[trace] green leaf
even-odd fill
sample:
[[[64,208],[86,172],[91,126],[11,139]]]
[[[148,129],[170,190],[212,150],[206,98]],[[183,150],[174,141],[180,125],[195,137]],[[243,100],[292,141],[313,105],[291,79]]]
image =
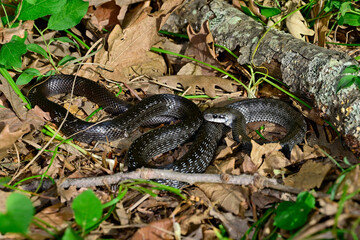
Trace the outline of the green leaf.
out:
[[[247,15],[255,19],[256,20],[260,20],[260,18],[255,15],[248,7],[244,6],[241,5],[241,10]]]
[[[11,179],[10,177],[1,177],[0,180],[0,186],[1,186],[8,183]]]
[[[85,2],[81,0],[68,0],[66,4],[62,7],[61,11],[51,16],[48,23],[48,28],[54,30],[64,30],[72,27],[78,24],[79,23],[86,13],[88,8],[89,2]]]
[[[303,203],[307,206],[308,206],[309,209],[313,209],[315,206],[316,200],[314,196],[308,192],[302,192],[298,194],[296,202],[299,203]]]
[[[355,73],[359,71],[360,69],[359,67],[355,65],[353,65],[346,67],[342,72],[343,74],[348,73]]]
[[[49,57],[46,51],[40,46],[36,44],[32,43],[31,44],[27,44],[26,46],[27,50],[37,53],[43,56],[44,58],[49,59]]]
[[[21,7],[20,14],[18,18],[21,20],[34,20],[47,15],[52,15],[61,12],[63,6],[66,4],[67,0],[24,0]],[[19,11],[19,9],[16,10]]]
[[[275,212],[276,214],[274,221],[274,225],[286,230],[293,230],[298,228],[307,222],[308,215],[315,206],[316,201],[313,195],[308,192],[301,192],[297,197],[296,203],[287,201],[281,202]]]
[[[276,211],[276,215],[274,219],[274,225],[286,230],[292,230],[296,229],[300,227],[304,224],[306,223],[308,215],[310,211],[306,204],[295,202],[297,203],[287,202],[284,202],[280,203]]]
[[[337,88],[337,92],[342,89],[349,87],[355,82],[356,78],[356,76],[352,75],[345,75],[347,76],[343,76],[339,81]]]
[[[72,207],[74,212],[75,218],[76,223],[84,230],[85,230],[91,227],[96,223],[98,222],[102,215],[102,206],[100,201],[96,196],[91,190],[87,190],[76,197],[73,202]]]
[[[356,86],[360,89],[360,77],[358,76],[355,77],[355,82]]]
[[[67,228],[62,238],[62,240],[82,240],[83,238],[76,233],[73,229],[69,228]]]
[[[2,46],[0,50],[0,64],[4,66],[4,67],[8,69],[13,67],[17,68],[21,68],[22,63],[21,58],[22,55],[26,53],[26,46],[24,43],[26,36],[23,39],[15,35],[14,35],[11,40],[11,41],[3,45]]]
[[[281,10],[277,8],[263,6],[258,4],[257,5],[260,9],[260,11],[261,15],[265,16],[267,18],[274,16],[275,16],[281,13]]]
[[[360,26],[360,15],[349,12],[344,15],[340,17],[339,22],[338,20],[339,25],[343,25],[346,24],[350,26],[356,26],[354,27]]]
[[[6,202],[6,206],[7,212],[4,214],[0,212],[0,233],[8,233],[8,232],[25,234],[28,230],[29,225],[33,217],[35,210],[29,198],[22,194],[16,193],[12,193],[8,198]]]
[[[41,75],[39,70],[32,68],[30,68],[23,71],[23,73],[17,78],[16,83],[18,85],[24,85],[29,83],[35,76],[39,76]]]
[[[65,64],[65,63],[70,61],[76,59],[75,57],[67,55],[68,56],[66,56],[59,61],[58,65],[61,66]]]

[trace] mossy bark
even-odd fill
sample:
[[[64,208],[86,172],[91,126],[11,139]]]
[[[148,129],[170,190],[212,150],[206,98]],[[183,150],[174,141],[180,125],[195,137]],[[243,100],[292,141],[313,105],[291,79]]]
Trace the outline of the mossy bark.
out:
[[[281,80],[290,87],[291,91],[313,102],[318,108],[336,127],[346,138],[349,146],[359,148],[360,136],[360,91],[353,85],[336,93],[337,83],[342,76],[341,72],[349,65],[359,65],[354,59],[344,53],[322,48],[295,38],[284,32],[272,29],[264,36],[267,28],[262,25],[232,6],[221,0],[208,1],[204,0],[187,1],[172,14],[162,29],[178,33],[186,31],[186,27],[189,23],[195,30],[199,30],[203,22],[208,20],[211,32],[217,44],[223,45],[232,50],[238,49],[240,54],[237,60],[240,64],[253,64],[257,66],[264,66],[268,68],[271,75]],[[253,56],[256,49],[256,54]]]

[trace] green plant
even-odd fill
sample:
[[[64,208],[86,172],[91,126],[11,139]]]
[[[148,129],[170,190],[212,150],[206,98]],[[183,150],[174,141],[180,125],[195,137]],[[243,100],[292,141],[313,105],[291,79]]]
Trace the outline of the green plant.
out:
[[[293,230],[297,229],[305,224],[308,218],[309,213],[315,206],[315,198],[310,193],[306,192],[301,192],[298,196],[295,202],[284,201],[279,204],[275,212],[276,215],[274,219],[274,225],[280,228],[287,230]]]
[[[92,190],[85,191],[78,195],[74,200],[72,206],[75,221],[80,230],[75,232],[72,227],[67,228],[63,236],[63,239],[80,239],[85,236],[98,227],[100,223],[107,219],[115,208],[116,203],[122,200],[130,188],[132,189],[151,196],[156,197],[157,195],[153,190],[162,190],[169,191],[178,195],[183,199],[187,198],[181,194],[181,190],[151,181],[143,180],[127,180],[120,183],[118,196],[103,205]],[[16,193],[12,193],[6,201],[7,213],[0,213],[0,233],[19,233],[27,237],[27,234],[30,223],[32,222],[37,226],[55,237],[59,238],[59,233],[57,229],[42,220],[38,218],[34,217],[35,210],[29,198],[22,194]],[[3,178],[0,178],[0,185],[6,186],[7,179]],[[150,189],[140,186],[143,184],[148,184],[152,187]],[[53,230],[52,232],[43,226],[44,225]],[[104,215],[104,209],[108,209],[107,213]]]
[[[355,65],[352,65],[345,68],[342,73],[345,76],[342,76],[338,83],[337,88],[337,92],[341,90],[349,87],[355,84],[359,90],[360,88],[360,67]]]
[[[6,213],[0,213],[0,233],[4,233],[3,234],[11,232],[14,233],[19,233],[26,236],[30,224],[35,212],[35,210],[29,198],[22,194],[18,193],[13,193],[7,198],[6,203]]]
[[[323,14],[327,14],[331,12],[333,12],[332,14],[334,15],[336,20],[337,24],[342,25],[346,24],[352,26],[360,26],[360,10],[354,7],[354,2],[350,0],[332,0],[330,1],[326,1],[323,10]]]

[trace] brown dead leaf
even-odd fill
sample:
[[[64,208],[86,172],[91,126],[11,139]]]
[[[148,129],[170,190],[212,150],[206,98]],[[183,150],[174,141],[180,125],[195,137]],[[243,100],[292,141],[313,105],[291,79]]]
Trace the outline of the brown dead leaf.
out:
[[[278,143],[269,143],[261,145],[260,145],[253,140],[251,140],[252,144],[252,150],[250,155],[251,159],[251,160],[258,169],[258,173],[263,176],[265,176],[269,174],[271,174],[274,169],[282,168],[286,166],[290,165],[290,161],[285,157],[283,153],[278,150],[282,149],[281,145]]]
[[[112,0],[89,0],[89,6],[96,6],[94,7],[100,6],[100,5],[110,1]]]
[[[252,12],[253,13],[260,18],[261,18],[261,20],[265,22],[266,21],[266,17],[262,15],[261,14],[259,7],[255,4],[254,0],[250,0],[249,3],[249,8]]]
[[[223,67],[217,62],[216,57],[213,38],[209,28],[209,24],[206,20],[202,25],[200,30],[197,34],[189,23],[187,30],[188,35],[190,43],[186,53],[187,56],[191,56],[198,60],[202,61],[219,68]],[[206,66],[200,65],[202,70],[202,75],[211,76],[215,76],[216,72],[211,68]]]
[[[228,146],[225,147],[221,149],[220,150],[216,157],[216,159],[220,159],[227,158],[225,157],[233,153],[232,148]]]
[[[236,158],[235,157],[231,157],[227,159],[220,162],[220,164],[218,164],[218,166],[221,172],[224,173],[234,175],[240,175],[240,169],[235,167]]]
[[[208,208],[204,211],[199,209],[197,209],[195,213],[187,216],[184,220],[181,221],[181,234],[186,235],[196,226],[200,225],[205,219],[209,219],[210,215],[209,217],[210,208]]]
[[[291,154],[290,158],[292,163],[298,162],[304,160],[311,159],[315,159],[319,157],[325,157],[325,154],[320,150],[318,145],[316,145],[316,144],[312,147],[307,144],[305,144],[303,148],[303,152],[298,146],[295,146],[291,152]]]
[[[6,79],[1,75],[0,76],[0,83],[1,81],[0,88],[0,92],[1,92],[5,95],[6,99],[10,102],[12,108],[15,112],[17,116],[19,116],[23,120],[26,114],[25,104],[15,92]]]
[[[125,6],[136,3],[141,2],[147,1],[145,0],[115,0],[116,4],[120,6],[120,7]]]
[[[148,226],[141,228],[135,233],[131,239],[134,240],[145,240],[143,239],[150,240],[155,240],[160,239],[158,240],[169,239],[173,239],[173,236],[168,234],[167,232],[172,230],[173,220],[168,218],[169,219],[163,219],[155,222],[151,222]]]
[[[306,21],[299,10],[294,13],[286,18],[286,25],[290,33],[296,38],[304,40],[304,36],[313,36],[315,32],[311,29],[309,29]],[[294,1],[289,1],[284,5],[288,7],[288,11],[289,13],[293,11],[297,8],[298,4],[298,0],[292,0]]]
[[[278,151],[273,151],[271,152],[265,156],[264,163],[259,169],[258,172],[259,174],[264,176],[272,173],[274,169],[280,169],[290,165],[290,161],[286,158],[282,152]]]
[[[253,173],[257,172],[258,168],[251,160],[250,156],[246,154],[245,156],[244,154],[244,160],[242,164],[242,168],[245,173]]]
[[[282,148],[280,144],[278,143],[270,143],[261,145],[257,143],[253,140],[251,140],[252,146],[252,150],[250,155],[251,159],[251,160],[258,168],[263,164],[264,158],[272,152],[274,151],[278,151]]]
[[[122,81],[127,82],[129,76],[125,70],[133,66],[140,66],[151,60],[148,60],[147,53],[152,46],[159,41],[158,31],[160,19],[162,21],[166,19],[174,8],[182,2],[178,0],[171,0],[165,2],[162,6],[159,12],[151,16],[148,14],[148,10],[144,10],[135,22],[130,26],[123,30],[117,24],[110,35],[108,40],[109,46],[108,50],[102,49],[95,55],[95,63],[105,65],[107,69],[112,71],[102,71],[103,77],[117,81]],[[161,66],[153,70],[162,74],[165,68]]]
[[[221,221],[224,225],[228,232],[231,239],[241,239],[242,236],[246,233],[249,228],[249,224],[248,219],[245,218],[245,219],[240,216],[227,212],[227,213],[222,214],[214,209],[211,209],[210,214]],[[254,231],[252,231],[248,236],[250,239],[252,236]]]
[[[119,19],[118,21],[117,17],[120,11],[120,7],[113,1],[109,1],[109,2],[104,3],[95,7],[89,8],[88,13],[89,14],[91,15],[90,20],[93,25],[100,31],[104,28],[109,28],[116,25],[117,24],[119,24]]]
[[[331,168],[331,164],[325,164],[309,160],[303,165],[298,173],[293,174],[289,176],[284,179],[284,183],[285,185],[297,188],[302,189],[308,190],[317,187],[319,188],[328,172]]]
[[[238,186],[222,184],[209,184],[197,183],[196,185],[204,191],[205,193],[211,200],[214,204],[218,204],[227,211],[235,214],[236,215],[243,214],[245,210],[249,207],[246,200],[248,195],[244,195],[243,191],[247,191],[246,189]]]
[[[72,219],[73,217],[73,212],[70,206],[63,206],[63,204],[59,203],[52,205],[42,210],[38,213],[37,212],[36,217],[52,225],[52,226],[56,226],[59,230],[61,227],[66,228],[68,221]]]
[[[319,212],[327,216],[331,216],[335,215],[338,210],[339,205],[335,202],[328,200],[330,199],[324,198],[319,198],[318,201],[321,208],[319,208]]]
[[[19,26],[15,28],[4,28],[0,29],[0,44],[4,44],[10,42],[10,41],[14,35],[18,36],[22,38],[25,36],[25,31],[31,32],[31,31],[33,27],[34,21],[26,21],[24,22],[19,24]]]
[[[347,174],[345,178],[337,189],[338,189],[337,194],[340,195],[343,193],[344,185],[346,184],[348,188],[347,191],[348,194],[350,194],[360,189],[360,170],[358,164],[351,172]]]
[[[20,120],[14,113],[14,112],[7,108],[0,108],[0,150],[6,149],[10,147],[21,137],[26,133],[27,133],[32,129],[37,128],[44,124],[44,120],[38,114],[38,110],[34,109],[28,111],[25,115],[24,120]]]
[[[186,94],[195,94],[197,88],[202,89],[208,96],[212,97],[216,97],[215,86],[222,88],[224,91],[231,92],[235,91],[235,83],[230,80],[217,77],[207,76],[203,76],[185,75],[181,76],[177,76],[166,76],[157,78],[158,81],[171,87],[176,87],[179,83],[185,90],[189,89]]]

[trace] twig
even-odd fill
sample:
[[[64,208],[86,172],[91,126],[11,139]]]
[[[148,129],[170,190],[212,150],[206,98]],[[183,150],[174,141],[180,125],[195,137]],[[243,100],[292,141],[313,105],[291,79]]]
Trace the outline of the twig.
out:
[[[110,175],[95,177],[71,179],[67,179],[62,182],[59,187],[63,188],[67,188],[71,186],[84,187],[102,186],[106,184],[117,184],[126,179],[163,179],[172,180],[189,183],[189,184],[200,183],[219,183],[237,185],[248,186],[252,185],[258,188],[269,188],[293,194],[297,194],[305,190],[296,188],[280,184],[277,179],[267,178],[256,174],[252,175],[242,174],[237,176],[233,175],[206,174],[202,173],[194,174],[176,172],[169,170],[142,168],[135,171],[126,173],[118,173]],[[329,197],[329,195],[321,192],[315,192],[312,194],[316,197]]]

